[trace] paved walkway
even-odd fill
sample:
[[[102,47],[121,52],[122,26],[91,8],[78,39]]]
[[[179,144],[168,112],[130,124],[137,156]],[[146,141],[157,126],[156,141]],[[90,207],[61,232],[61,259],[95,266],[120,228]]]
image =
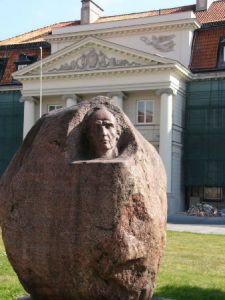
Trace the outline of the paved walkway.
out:
[[[177,213],[179,214],[172,215],[168,217],[167,229],[169,230],[183,232],[188,232],[206,234],[221,234],[225,235],[225,217],[196,217],[188,216],[182,213]]]

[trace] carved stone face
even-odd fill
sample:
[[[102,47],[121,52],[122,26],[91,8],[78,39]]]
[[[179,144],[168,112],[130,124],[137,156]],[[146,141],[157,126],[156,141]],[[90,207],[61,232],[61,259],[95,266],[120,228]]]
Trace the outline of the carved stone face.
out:
[[[106,109],[102,108],[92,113],[93,114],[89,117],[87,131],[88,129],[88,137],[90,145],[93,149],[91,149],[94,154],[96,158],[107,158],[109,159],[118,156],[117,143],[118,138],[117,127],[117,123],[115,118],[112,113],[111,113]]]

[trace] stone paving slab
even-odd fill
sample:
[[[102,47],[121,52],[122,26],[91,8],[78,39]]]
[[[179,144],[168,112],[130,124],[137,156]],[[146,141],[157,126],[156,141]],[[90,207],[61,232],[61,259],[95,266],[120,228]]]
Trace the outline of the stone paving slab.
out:
[[[182,232],[187,232],[205,234],[214,234],[225,235],[225,226],[223,225],[204,225],[196,224],[198,225],[184,224],[169,224],[171,223],[167,224],[167,230]]]
[[[185,213],[176,213],[176,214],[168,216],[167,229],[169,230],[183,232],[188,232],[204,234],[220,234],[225,235],[225,217],[202,217],[190,216]]]

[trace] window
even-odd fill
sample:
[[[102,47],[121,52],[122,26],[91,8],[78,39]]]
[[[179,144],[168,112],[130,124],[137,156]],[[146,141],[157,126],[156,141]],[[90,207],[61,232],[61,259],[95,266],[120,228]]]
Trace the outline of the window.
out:
[[[33,55],[27,55],[23,53],[24,54],[20,54],[19,59],[17,62],[15,62],[17,70],[21,70],[22,69],[28,65],[29,65],[37,61],[37,56],[35,55],[31,56]]]
[[[62,107],[64,106],[60,105],[50,104],[52,105],[48,105],[48,112],[59,109],[64,108]]]
[[[5,58],[0,58],[0,81],[3,77],[4,73],[7,62],[7,59]]]
[[[27,66],[27,64],[21,64],[17,65],[17,70],[20,70]]]
[[[224,68],[225,66],[225,37],[221,37],[220,40],[218,51],[217,66],[219,68]]]
[[[148,124],[153,123],[153,116],[154,102],[151,100],[140,100],[138,101],[137,102],[137,123],[142,124]]]

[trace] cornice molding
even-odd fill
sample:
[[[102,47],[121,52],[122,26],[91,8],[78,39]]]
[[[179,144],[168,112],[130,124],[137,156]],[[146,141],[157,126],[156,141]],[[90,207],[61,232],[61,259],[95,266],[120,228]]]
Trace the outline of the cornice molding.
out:
[[[195,80],[203,80],[212,79],[214,80],[223,78],[224,80],[225,78],[225,71],[221,71],[219,72],[214,72],[204,73],[192,74],[192,79]]]
[[[107,75],[108,76],[112,75],[125,74],[129,74],[134,73],[132,74],[143,73],[147,73],[166,71],[171,71],[175,72],[178,76],[184,78],[189,79],[190,75],[188,71],[188,70],[183,67],[173,64],[161,64],[157,65],[151,65],[141,66],[129,68],[121,68],[107,69],[97,70],[79,71],[73,72],[71,71],[69,72],[47,73],[42,75],[43,80],[57,79],[70,78],[81,78],[94,77],[105,76],[106,73]],[[26,81],[40,80],[40,76],[39,74],[36,74],[32,75],[16,75],[15,78],[20,81]]]
[[[1,86],[0,87],[0,92],[6,92],[17,91],[21,91],[22,89],[22,85],[15,85],[17,86],[13,85],[12,86],[8,85],[3,85]]]
[[[165,81],[167,82],[144,83],[138,83],[136,84],[132,83],[108,85],[95,85],[95,87],[91,86],[79,87],[71,87],[73,86],[65,88],[59,87],[50,88],[43,90],[43,95],[45,96],[60,95],[58,96],[64,95],[64,96],[72,94],[77,94],[82,95],[82,94],[105,93],[116,93],[122,91],[133,91],[154,90],[170,88],[174,89],[173,85],[171,82]],[[39,88],[35,89],[29,90],[24,90],[23,92],[23,96],[28,97],[26,96],[38,97],[40,93],[40,92]]]
[[[146,33],[159,32],[167,32],[185,30],[195,30],[199,28],[199,23],[195,20],[183,20],[173,24],[166,22],[161,23],[140,25],[134,26],[130,26],[118,28],[108,28],[106,29],[77,32],[58,34],[49,35],[45,37],[45,40],[50,43],[53,41],[75,41],[83,39],[87,37],[87,36],[91,36],[99,38],[104,38],[118,36],[138,34],[138,33],[142,34]],[[183,22],[186,21],[186,23]]]

